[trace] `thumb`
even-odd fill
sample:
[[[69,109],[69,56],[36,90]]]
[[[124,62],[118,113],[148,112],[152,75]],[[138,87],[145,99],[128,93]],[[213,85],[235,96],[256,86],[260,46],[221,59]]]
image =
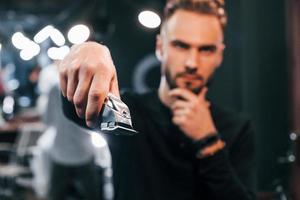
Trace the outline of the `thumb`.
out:
[[[203,87],[203,88],[199,94],[198,96],[199,98],[200,99],[205,101],[206,100],[206,96],[208,89],[207,87]]]

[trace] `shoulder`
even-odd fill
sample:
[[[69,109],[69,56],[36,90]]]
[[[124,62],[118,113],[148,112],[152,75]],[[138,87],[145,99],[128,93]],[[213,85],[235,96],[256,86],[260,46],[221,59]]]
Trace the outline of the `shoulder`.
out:
[[[232,109],[224,107],[219,106],[215,104],[212,104],[211,106],[211,110],[213,117],[213,118],[217,124],[218,123],[221,126],[226,126],[224,125],[231,126],[239,126],[246,123],[250,122],[250,117],[243,113],[235,111]]]
[[[155,99],[154,93],[150,92],[144,93],[138,93],[134,91],[128,90],[122,90],[121,93],[121,99],[128,107],[129,108],[132,121],[132,124],[136,131],[142,132],[140,131],[145,129],[146,124],[150,118],[150,113],[152,105],[155,104],[153,100]],[[144,134],[145,132],[146,131],[142,131]]]
[[[153,102],[156,96],[155,97],[156,93],[153,91],[151,91],[143,93],[138,93],[134,91],[130,90],[122,90],[121,93],[121,97],[122,101],[128,105],[128,106],[132,106],[145,105],[149,102]]]

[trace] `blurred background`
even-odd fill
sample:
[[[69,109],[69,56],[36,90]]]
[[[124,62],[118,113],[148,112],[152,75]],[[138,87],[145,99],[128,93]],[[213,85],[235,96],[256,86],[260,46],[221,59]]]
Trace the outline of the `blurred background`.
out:
[[[90,40],[101,42],[109,47],[118,72],[119,82],[122,89],[132,88],[141,92],[158,86],[160,75],[159,63],[156,59],[154,53],[156,35],[159,31],[160,17],[166,0],[29,0],[0,0],[0,101],[1,108],[0,125],[0,143],[2,143],[1,161],[6,164],[10,159],[7,152],[19,145],[20,133],[24,133],[24,126],[41,121],[42,116],[40,111],[44,100],[40,98],[48,89],[52,83],[57,82],[57,77],[51,68],[55,68],[55,63],[67,54],[71,45]],[[300,2],[296,0],[254,0],[244,1],[227,1],[226,6],[229,18],[229,22],[226,32],[226,44],[225,59],[217,74],[209,93],[210,97],[219,104],[247,114],[253,121],[257,131],[256,135],[258,176],[258,188],[261,198],[278,199],[285,199],[288,194],[300,192],[300,182],[295,178],[298,174],[297,154],[298,132],[300,128],[300,60]],[[1,185],[8,182],[0,182],[0,194],[5,191]],[[0,168],[0,176],[4,172],[4,168]]]

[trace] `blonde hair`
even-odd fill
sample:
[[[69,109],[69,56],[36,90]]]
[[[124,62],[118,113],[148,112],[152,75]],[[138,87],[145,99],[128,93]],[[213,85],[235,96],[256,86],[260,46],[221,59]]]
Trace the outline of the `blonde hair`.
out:
[[[169,0],[166,5],[164,9],[164,21],[163,23],[169,19],[176,11],[180,9],[194,12],[202,14],[212,15],[217,17],[219,20],[223,30],[224,30],[227,24],[227,16],[225,10],[225,4],[224,0]]]

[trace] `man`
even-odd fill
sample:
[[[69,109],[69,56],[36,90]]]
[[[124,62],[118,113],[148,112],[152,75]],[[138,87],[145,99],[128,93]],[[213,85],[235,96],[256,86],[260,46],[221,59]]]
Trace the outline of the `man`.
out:
[[[161,27],[161,32],[156,41],[156,54],[161,63],[161,79],[158,92],[151,92],[141,95],[128,92],[121,95],[122,99],[128,106],[131,111],[134,129],[140,132],[133,137],[114,136],[108,133],[107,138],[112,153],[116,199],[158,200],[209,199],[254,199],[255,177],[253,131],[248,121],[234,114],[230,111],[218,107],[205,98],[209,83],[215,71],[222,62],[224,46],[223,40],[226,17],[222,2],[218,0],[175,0],[168,3],[165,10],[165,18]],[[65,114],[74,121],[82,125],[87,124],[90,128],[94,125],[106,97],[109,92],[120,98],[117,79],[116,71],[108,49],[104,46],[93,42],[89,42],[72,48],[71,52],[64,60],[60,66],[60,80],[62,90]]]

